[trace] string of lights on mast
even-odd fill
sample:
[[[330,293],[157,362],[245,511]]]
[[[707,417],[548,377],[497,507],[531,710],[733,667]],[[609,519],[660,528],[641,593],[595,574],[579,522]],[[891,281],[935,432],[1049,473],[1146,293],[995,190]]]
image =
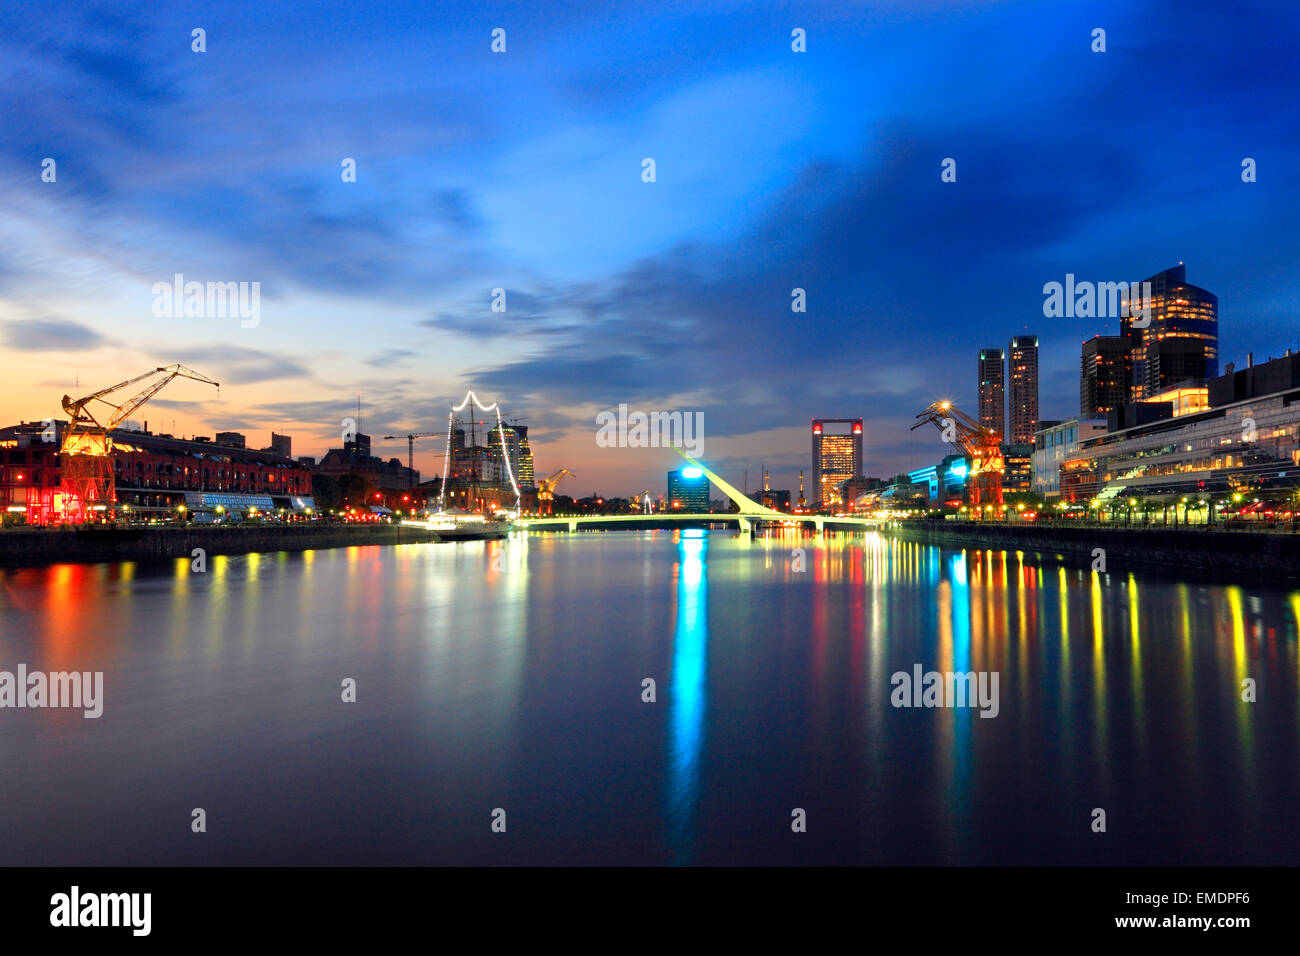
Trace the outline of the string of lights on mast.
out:
[[[464,400],[458,405],[453,407],[449,412],[447,444],[448,452],[444,459],[444,470],[439,499],[439,512],[445,511],[445,500],[449,469],[453,445],[452,438],[456,413],[471,405],[471,415],[474,408],[486,412],[494,412],[497,420],[498,435],[502,437],[503,445],[503,452],[502,456],[511,487],[516,496],[514,512],[519,513],[521,495],[510,462],[510,456],[504,453],[504,424],[499,408],[499,401],[485,406],[472,390],[469,390]]]

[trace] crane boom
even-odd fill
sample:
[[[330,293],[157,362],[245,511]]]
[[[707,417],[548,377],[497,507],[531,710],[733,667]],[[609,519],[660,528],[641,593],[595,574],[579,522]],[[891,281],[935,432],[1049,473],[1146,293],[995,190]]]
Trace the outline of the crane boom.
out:
[[[546,478],[539,481],[539,488],[544,490],[549,494],[553,494],[555,488],[564,476],[576,477],[575,473],[566,468],[563,468]]]
[[[115,476],[110,457],[112,449],[112,432],[177,376],[219,387],[219,383],[180,363],[154,369],[77,399],[64,395],[62,405],[70,420],[60,447],[60,459],[62,476],[58,511],[64,520],[75,522],[88,520],[94,511],[108,512],[116,502]],[[115,404],[107,396],[154,376],[162,376],[119,405]],[[111,411],[102,423],[91,410],[90,403],[98,401],[108,406]]]
[[[408,477],[409,487],[414,488],[415,484],[415,474],[413,464],[413,451],[415,439],[423,437],[439,437],[440,433],[425,431],[427,432],[412,432],[404,436],[396,435],[388,435],[384,436],[384,440],[395,440],[405,436],[408,442]]]
[[[74,423],[88,423],[110,430],[116,427],[175,377],[184,377],[219,387],[219,383],[181,364],[176,364],[166,367],[159,367],[135,377],[75,400],[67,395],[63,395],[62,406]],[[103,397],[161,372],[164,376],[121,405],[116,405]],[[87,407],[91,401],[100,401],[115,410],[106,423],[101,424]]]

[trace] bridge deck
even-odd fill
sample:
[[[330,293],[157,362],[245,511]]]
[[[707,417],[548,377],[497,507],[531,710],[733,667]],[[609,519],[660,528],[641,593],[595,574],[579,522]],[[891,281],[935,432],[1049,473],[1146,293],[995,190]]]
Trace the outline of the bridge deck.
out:
[[[515,526],[521,528],[567,526],[572,530],[583,525],[602,524],[614,524],[647,525],[671,522],[710,523],[734,522],[746,527],[756,521],[769,522],[787,522],[811,525],[819,529],[826,525],[871,528],[879,527],[883,522],[875,518],[841,517],[818,515],[785,515],[775,518],[768,514],[720,513],[686,513],[662,512],[650,514],[620,515],[554,516],[517,519]]]

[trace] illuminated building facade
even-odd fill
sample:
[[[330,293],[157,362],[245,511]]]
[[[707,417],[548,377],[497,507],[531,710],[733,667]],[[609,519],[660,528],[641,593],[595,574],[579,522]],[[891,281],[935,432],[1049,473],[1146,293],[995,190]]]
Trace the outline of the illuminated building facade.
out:
[[[510,486],[511,475],[515,476],[515,482],[519,484],[520,463],[522,447],[520,435],[515,427],[509,425],[493,426],[488,435],[489,467],[486,477],[488,482],[499,488],[506,488]]]
[[[1153,402],[1169,402],[1171,407],[1171,418],[1207,410],[1209,406],[1208,397],[1208,386],[1202,385],[1193,386],[1186,385],[1166,390],[1152,395],[1149,400]]]
[[[530,490],[536,488],[533,456],[528,436],[528,426],[516,425],[510,426],[517,432],[519,441],[518,456],[518,472],[516,477],[521,490]]]
[[[996,435],[1000,441],[1006,438],[1005,421],[1005,386],[1004,353],[1002,349],[984,349],[979,352],[978,370],[979,424]]]
[[[667,472],[667,493],[666,506],[668,510],[692,514],[710,512],[709,491],[710,487],[708,477],[698,468],[686,467],[675,471]]]
[[[825,509],[844,505],[839,486],[845,481],[861,474],[863,457],[862,448],[863,418],[849,419],[816,419],[812,420],[813,508]]]
[[[1002,483],[1004,494],[1031,492],[1032,486],[1033,460],[1034,445],[1030,444],[1003,444],[1004,469]]]
[[[862,499],[866,498],[871,492],[879,492],[886,484],[885,480],[858,475],[841,483],[838,490],[841,499],[849,510],[855,512],[862,509]]]
[[[1007,358],[1010,432],[1007,441],[1014,445],[1032,445],[1038,425],[1039,370],[1038,365],[1038,336],[1026,335],[1013,337],[1010,341]]]
[[[1057,496],[1060,491],[1060,468],[1062,461],[1074,455],[1079,449],[1081,441],[1106,433],[1108,423],[1103,419],[1071,419],[1063,422],[1045,423],[1036,435],[1032,461],[1031,491],[1042,496]]]
[[[1187,283],[1184,263],[1143,280],[1151,285],[1150,316],[1150,324],[1144,328],[1133,328],[1133,315],[1121,318],[1121,335],[1133,338],[1130,401],[1139,401],[1186,378],[1204,380],[1218,376],[1218,300],[1212,293]]]
[[[1210,380],[1207,389],[1209,407],[1202,411],[1186,411],[1175,417],[1171,407],[1176,398],[1159,403],[1170,410],[1161,418],[1080,441],[1078,450],[1060,464],[1061,496],[1071,502],[1095,498],[1210,495],[1239,493],[1257,496],[1288,496],[1300,487],[1300,355],[1292,355]]]
[[[763,506],[788,513],[791,511],[791,491],[787,489],[769,489],[765,488],[761,494],[760,502]]]
[[[967,485],[969,473],[969,462],[964,455],[949,455],[944,457],[939,464],[916,470],[908,473],[908,483],[923,485],[927,490],[928,503],[930,507],[958,507],[966,501]]]
[[[311,474],[301,463],[265,452],[215,444],[207,439],[185,440],[141,431],[119,430],[113,431],[111,457],[119,511],[138,516],[176,516],[182,507],[196,515],[212,513],[220,506],[227,513],[266,511],[304,512],[312,507]],[[56,422],[56,436],[48,442],[41,423],[25,423],[0,430],[0,508],[8,515],[21,515],[30,524],[59,523],[59,508],[61,422]]]

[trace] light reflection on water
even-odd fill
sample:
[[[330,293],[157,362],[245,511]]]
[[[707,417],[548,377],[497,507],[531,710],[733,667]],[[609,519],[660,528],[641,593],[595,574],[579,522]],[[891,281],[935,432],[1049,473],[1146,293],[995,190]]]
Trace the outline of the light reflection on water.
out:
[[[677,624],[674,637],[670,707],[670,761],[668,807],[674,863],[689,863],[694,843],[694,816],[698,802],[699,768],[707,692],[706,677],[708,633],[707,614],[707,581],[705,567],[707,540],[703,533],[686,530],[679,537],[680,560],[676,569],[679,585],[677,593]]]
[[[1115,569],[1104,575],[1015,552],[943,549],[871,535],[824,537],[648,532],[514,537],[510,541],[211,557],[205,574],[175,565],[68,565],[0,573],[0,669],[104,670],[106,709],[98,722],[62,711],[0,710],[0,864],[23,863],[1291,863],[1300,849],[1288,812],[1300,795],[1300,593]],[[1000,715],[987,720],[971,709],[895,709],[889,704],[890,675],[919,663],[927,670],[1000,672]],[[187,829],[190,807],[205,806],[220,838],[196,843]],[[488,814],[498,805],[510,813],[507,835],[491,835]],[[808,833],[790,833],[792,808],[807,810]],[[1107,809],[1107,834],[1089,830],[1094,807]],[[343,678],[357,680],[357,704],[340,702]],[[657,703],[641,702],[644,677],[657,680]],[[1246,678],[1256,681],[1258,701],[1241,700]]]

